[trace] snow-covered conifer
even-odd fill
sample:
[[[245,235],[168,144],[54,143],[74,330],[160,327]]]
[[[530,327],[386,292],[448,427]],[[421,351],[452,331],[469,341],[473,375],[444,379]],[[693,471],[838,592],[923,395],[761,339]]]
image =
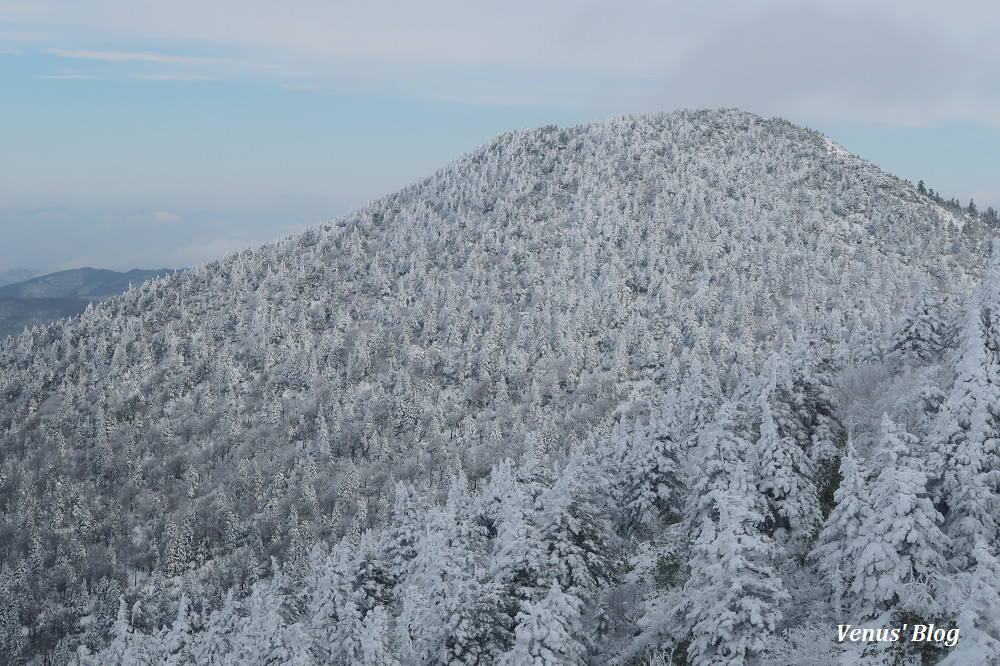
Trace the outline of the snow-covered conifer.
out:
[[[663,523],[677,522],[682,508],[685,477],[683,470],[681,445],[675,441],[676,429],[669,415],[661,413],[650,417],[649,424],[634,423],[623,420],[612,433],[610,445],[613,451],[622,456],[623,480],[619,492],[626,526],[630,529],[648,533],[656,531]]]
[[[794,438],[778,436],[769,404],[765,396],[761,401],[761,422],[756,447],[760,463],[760,476],[758,487],[765,496],[771,513],[765,523],[765,530],[772,531],[776,528],[784,529],[799,537],[807,537],[819,526],[821,519],[818,500],[812,478],[812,463]]]
[[[954,371],[955,378],[953,386],[939,413],[931,439],[931,470],[937,478],[936,491],[947,507],[945,531],[952,538],[955,563],[960,569],[969,566],[972,561],[972,549],[979,540],[989,543],[996,541],[1000,509],[1000,416],[996,413],[1000,402],[1000,370],[996,353],[988,349],[984,334],[984,316],[980,307],[974,306],[968,316]]]
[[[683,602],[679,608],[691,637],[688,654],[694,664],[741,661],[763,650],[768,633],[775,630],[782,617],[780,605],[788,596],[772,562],[776,552],[774,541],[760,530],[764,522],[763,501],[758,495],[756,476],[751,470],[757,466],[752,446],[738,432],[738,406],[731,401],[721,407],[715,421],[702,430],[698,442],[697,474],[688,508],[687,522],[692,534],[689,563],[691,574],[684,587]]]
[[[917,442],[915,437],[899,428],[888,416],[883,415],[879,439],[873,458],[873,467],[878,471],[870,490],[871,512],[864,522],[855,547],[857,553],[851,578],[854,618],[872,618],[887,610],[924,613],[941,610],[942,602],[939,585],[940,578],[948,573],[945,556],[950,541],[940,530],[941,517],[928,496],[926,488],[927,478],[913,452]]]
[[[581,665],[585,663],[586,651],[581,623],[582,600],[563,591],[557,583],[553,582],[546,596],[536,602],[529,602],[518,616],[518,622],[513,648],[501,657],[497,663],[502,666],[519,666],[529,664],[533,666],[566,666]]]
[[[904,362],[908,360],[920,363],[931,363],[940,361],[942,353],[948,345],[950,333],[943,302],[925,283],[907,305],[890,334],[886,347],[886,356]]]
[[[691,577],[684,586],[684,601],[681,609],[691,636],[688,654],[692,664],[741,663],[764,648],[769,634],[775,631],[782,618],[780,606],[789,596],[772,564],[776,551],[774,543],[758,529],[764,517],[755,510],[745,494],[753,492],[753,486],[746,478],[746,467],[742,461],[736,461],[732,467],[733,488],[711,492],[714,515],[702,515],[695,529],[690,560]]]

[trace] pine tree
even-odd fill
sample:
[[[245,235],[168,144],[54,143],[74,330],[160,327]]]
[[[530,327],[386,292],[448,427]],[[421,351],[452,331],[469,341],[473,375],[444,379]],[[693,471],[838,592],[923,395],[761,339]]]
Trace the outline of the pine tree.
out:
[[[886,350],[887,357],[905,362],[914,360],[923,363],[927,363],[939,361],[944,350],[948,346],[950,337],[943,303],[925,283],[907,305],[890,334]]]
[[[954,605],[957,609],[957,623],[961,638],[955,648],[941,664],[952,666],[961,666],[965,664],[987,664],[1000,663],[1000,585],[1000,560],[996,557],[994,545],[979,540],[973,549],[972,558],[977,564],[971,573],[959,575],[965,584],[957,587],[957,598]]]
[[[738,432],[737,406],[730,401],[721,407],[715,422],[703,429],[698,442],[697,479],[693,485],[687,518],[692,534],[690,561],[691,575],[684,587],[684,600],[679,608],[691,636],[688,654],[693,664],[739,663],[764,649],[767,635],[775,630],[782,617],[780,604],[789,597],[772,563],[776,553],[774,542],[761,531],[764,516],[750,467],[744,457],[754,450]]]
[[[615,580],[617,566],[617,544],[609,515],[609,491],[607,480],[594,457],[575,448],[568,463],[551,488],[542,493],[535,504],[540,510],[537,537],[545,550],[550,570],[564,590],[586,600],[591,598],[601,586]]]
[[[544,548],[537,536],[532,498],[542,492],[529,472],[527,489],[514,472],[511,459],[507,459],[492,470],[489,482],[482,492],[479,510],[492,544],[488,567],[488,578],[484,588],[495,591],[499,604],[498,611],[493,619],[494,629],[498,634],[493,643],[498,646],[509,646],[513,638],[519,616],[530,602],[540,599],[552,581]],[[529,460],[529,466],[536,463]]]
[[[625,525],[628,529],[644,535],[655,533],[665,525],[678,521],[683,504],[684,478],[681,462],[682,456],[680,444],[676,441],[676,429],[670,417],[662,413],[652,417],[647,424],[622,421],[613,432],[610,444],[612,452],[622,457],[623,480],[618,491],[623,509]]]
[[[927,614],[940,611],[943,606],[936,580],[947,572],[945,556],[949,541],[939,528],[942,518],[929,499],[926,489],[927,478],[914,454],[917,439],[901,429],[885,414],[882,420],[879,440],[872,463],[879,472],[871,487],[871,512],[863,524],[856,548],[857,554],[851,587],[854,617],[869,619],[889,609]]]
[[[760,479],[757,486],[766,498],[770,509],[770,515],[765,522],[765,531],[772,532],[776,528],[787,530],[792,534],[801,537],[807,537],[817,529],[821,520],[818,500],[812,478],[813,473],[811,463],[803,450],[793,438],[778,436],[766,396],[761,402],[761,416],[760,435],[755,446],[760,462]]]
[[[400,662],[396,658],[392,649],[390,627],[391,619],[385,607],[380,606],[373,609],[364,620],[362,632],[360,638],[361,660],[352,662],[364,666],[398,666]]]
[[[937,480],[936,491],[947,508],[945,531],[953,540],[954,564],[961,569],[971,566],[973,548],[978,541],[993,543],[997,539],[1000,514],[1000,423],[997,412],[1000,401],[1000,359],[993,347],[1000,341],[1000,327],[989,326],[991,315],[981,304],[988,290],[979,291],[977,302],[970,311],[962,335],[960,352],[954,368],[954,384],[939,414],[931,439],[931,468]]]
[[[417,544],[420,538],[426,513],[428,508],[420,499],[412,486],[398,483],[395,489],[395,497],[393,509],[387,530],[381,541],[382,545],[381,557],[388,565],[388,572],[395,580],[400,580],[409,574],[410,566],[417,554]]]
[[[837,619],[841,619],[842,605],[845,593],[852,582],[861,543],[860,538],[864,522],[871,513],[869,492],[865,482],[865,474],[861,468],[855,454],[853,442],[849,440],[846,453],[841,461],[840,470],[842,480],[835,494],[835,506],[830,513],[818,538],[817,544],[811,554],[831,591]]]
[[[271,580],[254,585],[250,597],[244,602],[249,615],[240,623],[239,631],[232,641],[234,650],[228,657],[232,662],[240,664],[255,664],[284,663],[291,658],[289,646],[285,644],[284,633],[287,625],[279,612],[280,598]]]
[[[164,645],[166,649],[167,659],[165,663],[169,666],[188,664],[192,662],[191,647],[191,627],[188,619],[189,603],[186,593],[182,593],[178,606],[177,617],[164,639]]]
[[[227,660],[234,651],[233,641],[237,639],[242,622],[241,607],[235,596],[234,592],[230,590],[223,599],[222,606],[213,612],[208,618],[202,631],[198,633],[191,646],[191,655],[194,664],[225,664]]]
[[[719,384],[718,373],[714,363],[704,362],[700,356],[695,356],[686,374],[678,396],[678,413],[686,415],[687,427],[681,431],[680,436],[686,448],[695,445],[699,430],[711,421],[721,401],[722,391]]]
[[[529,602],[518,616],[518,623],[513,648],[497,662],[500,666],[519,666],[529,664],[533,666],[566,666],[585,664],[586,648],[581,640],[582,632],[581,619],[582,601],[574,595],[563,592],[558,584],[554,582],[544,598],[536,602]]]
[[[734,487],[730,490],[719,490],[712,493],[716,516],[704,515],[695,527],[696,536],[691,548],[691,576],[685,585],[684,615],[691,632],[691,642],[687,652],[694,665],[720,662],[739,663],[764,649],[769,634],[775,631],[782,618],[779,605],[789,598],[780,578],[771,563],[776,555],[774,543],[758,529],[764,517],[746,500],[746,493],[753,493],[743,462],[736,462],[732,472]]]
[[[481,640],[495,620],[489,617],[488,608],[483,606],[487,599],[481,594],[485,575],[485,541],[481,529],[472,521],[472,506],[464,474],[453,478],[446,507],[430,509],[425,530],[417,545],[411,573],[402,584],[399,629],[403,645],[401,658],[419,663],[438,661],[462,663],[490,653],[491,646]]]

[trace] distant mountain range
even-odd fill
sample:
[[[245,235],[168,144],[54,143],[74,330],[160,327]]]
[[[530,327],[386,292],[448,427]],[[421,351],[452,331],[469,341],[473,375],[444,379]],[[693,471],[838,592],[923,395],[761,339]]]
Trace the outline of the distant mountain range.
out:
[[[35,277],[32,271],[21,269],[0,272],[0,338],[18,334],[26,327],[46,324],[61,318],[74,316],[83,312],[91,301],[102,301],[126,291],[132,285],[138,285],[147,280],[173,273],[173,269],[142,270],[138,269],[122,272],[87,267],[56,272]],[[11,283],[11,277],[20,280]]]

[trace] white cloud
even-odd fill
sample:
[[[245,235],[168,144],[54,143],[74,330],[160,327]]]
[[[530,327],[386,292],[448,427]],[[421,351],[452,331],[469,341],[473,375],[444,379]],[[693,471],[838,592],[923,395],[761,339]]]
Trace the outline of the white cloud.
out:
[[[1000,105],[1000,95],[983,83],[1000,62],[987,56],[979,46],[951,38],[929,25],[895,19],[890,13],[877,11],[853,12],[834,11],[815,4],[776,6],[737,26],[730,26],[698,44],[688,55],[662,90],[662,99],[696,106],[737,106],[814,121],[857,121],[899,125],[925,124],[948,119],[972,119],[995,123]]]
[[[219,58],[180,56],[149,52],[105,51],[52,48],[45,51],[45,53],[65,58],[119,62],[136,61],[166,64],[205,65],[219,65],[246,64],[234,60]]]
[[[60,57],[116,63],[154,63],[172,67],[168,73],[132,75],[151,80],[264,76],[287,88],[322,91],[385,92],[471,102],[584,107],[610,111],[729,105],[789,116],[802,122],[857,121],[902,125],[968,119],[994,124],[1000,121],[1000,91],[990,84],[1000,66],[1000,42],[993,38],[1000,26],[1000,7],[969,0],[954,0],[945,11],[932,0],[822,0],[805,3],[782,0],[680,2],[565,0],[471,3],[466,0],[323,2],[316,0],[170,0],[35,0],[0,2],[0,22],[24,38],[6,40],[19,49],[30,43]]]
[[[153,214],[154,221],[161,223],[178,223],[183,222],[183,218],[167,211],[158,211]]]

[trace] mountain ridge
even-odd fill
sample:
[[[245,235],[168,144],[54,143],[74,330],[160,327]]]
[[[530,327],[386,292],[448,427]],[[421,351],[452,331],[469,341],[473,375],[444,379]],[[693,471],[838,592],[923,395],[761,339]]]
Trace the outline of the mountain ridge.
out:
[[[124,272],[86,267],[82,268],[59,271],[0,286],[0,297],[13,298],[73,298],[97,300],[104,300],[112,296],[125,291],[133,284],[137,285],[146,280],[164,276],[176,271],[172,269],[156,269],[152,270],[134,269]]]
[[[166,275],[173,272],[169,269],[149,270],[134,269],[124,273],[101,269],[84,268],[68,270],[39,276],[33,276],[0,286],[0,338],[21,333],[27,327],[47,324],[56,320],[81,315],[92,302],[104,300],[146,280]],[[26,271],[13,271],[13,273],[31,273]]]

